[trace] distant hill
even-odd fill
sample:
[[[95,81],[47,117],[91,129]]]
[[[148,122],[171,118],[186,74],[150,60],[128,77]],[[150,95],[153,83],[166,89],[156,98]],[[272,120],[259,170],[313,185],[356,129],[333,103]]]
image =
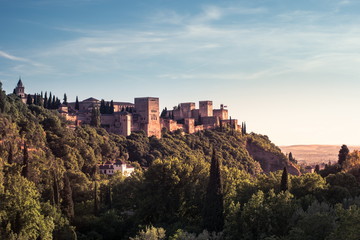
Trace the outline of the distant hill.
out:
[[[341,145],[292,145],[290,146],[280,146],[280,148],[284,154],[289,154],[287,153],[292,152],[294,158],[300,163],[304,161],[308,164],[319,163],[325,162],[326,164],[328,161],[335,162],[338,160],[338,155]],[[351,151],[356,150],[360,150],[360,146],[348,146]]]

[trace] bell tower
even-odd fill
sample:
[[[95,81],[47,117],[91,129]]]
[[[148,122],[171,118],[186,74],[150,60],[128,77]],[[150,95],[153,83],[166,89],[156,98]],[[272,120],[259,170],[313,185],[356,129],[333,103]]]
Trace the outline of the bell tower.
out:
[[[25,94],[25,88],[21,80],[21,77],[20,77],[16,87],[14,90],[14,92],[16,95],[21,97],[22,98],[26,97]]]

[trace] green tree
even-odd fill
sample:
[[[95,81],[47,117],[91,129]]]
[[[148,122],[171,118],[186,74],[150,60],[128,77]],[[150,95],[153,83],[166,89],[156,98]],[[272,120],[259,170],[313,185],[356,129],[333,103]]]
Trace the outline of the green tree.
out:
[[[63,103],[64,105],[68,105],[67,98],[67,96],[65,92],[64,94]]]
[[[23,154],[23,161],[22,176],[28,179],[29,179],[29,158],[28,149],[26,141],[24,141]]]
[[[216,155],[216,151],[214,149],[211,162],[210,173],[206,196],[204,204],[204,215],[203,219],[204,223],[204,228],[211,232],[215,231],[216,232],[222,232],[224,224],[224,220],[223,209],[224,211],[223,202],[223,194],[221,174],[220,167],[219,159]]]
[[[288,190],[288,176],[287,169],[288,168],[284,167],[282,175],[281,180],[280,190],[284,192]]]
[[[349,153],[349,151],[348,147],[344,144],[343,146],[342,144],[340,151],[339,149],[338,160],[338,164],[340,164],[342,166],[346,160],[347,157]]]
[[[139,231],[138,235],[133,238],[130,237],[130,240],[161,240],[165,239],[166,235],[165,233],[166,231],[162,228],[158,228],[151,226],[145,226],[147,227],[143,230]]]
[[[79,110],[80,106],[79,108],[79,103],[78,96],[76,96],[75,109],[75,110]]]
[[[91,117],[90,125],[94,127],[100,127],[100,112],[98,108],[94,106],[93,106],[92,110]]]
[[[109,114],[113,114],[114,112],[114,104],[112,99],[110,103]]]
[[[29,93],[27,96],[27,99],[26,104],[30,105],[33,104],[33,99]]]
[[[0,238],[12,240],[21,239],[52,239],[52,233],[55,226],[52,218],[43,214],[40,201],[40,196],[34,183],[16,174],[12,174],[8,173],[6,177],[5,184],[4,183],[6,191],[0,193],[0,214],[1,218],[0,231]]]
[[[0,81],[0,113],[4,113],[5,109],[5,107],[7,102],[6,98],[7,99],[5,92],[5,90],[4,92],[2,88],[2,84]]]
[[[64,178],[63,176],[64,183],[64,187],[62,193],[62,209],[64,213],[68,218],[70,220],[72,220],[74,217],[74,209],[73,196],[72,189],[71,187],[69,178],[67,173],[64,173]]]

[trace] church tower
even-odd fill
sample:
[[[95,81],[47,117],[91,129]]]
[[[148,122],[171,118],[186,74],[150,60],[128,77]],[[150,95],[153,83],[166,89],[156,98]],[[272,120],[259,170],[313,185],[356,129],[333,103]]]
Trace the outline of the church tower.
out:
[[[16,95],[22,97],[20,98],[24,98],[26,97],[25,93],[24,89],[25,91],[25,88],[21,80],[21,77],[20,77],[16,87],[14,90],[14,92]]]

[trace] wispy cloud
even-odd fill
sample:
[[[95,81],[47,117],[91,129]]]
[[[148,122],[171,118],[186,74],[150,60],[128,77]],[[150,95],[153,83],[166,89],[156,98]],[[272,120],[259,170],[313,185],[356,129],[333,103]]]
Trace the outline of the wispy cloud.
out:
[[[0,51],[0,56],[7,59],[14,61],[30,62],[30,60],[23,58],[12,55],[3,51]]]

